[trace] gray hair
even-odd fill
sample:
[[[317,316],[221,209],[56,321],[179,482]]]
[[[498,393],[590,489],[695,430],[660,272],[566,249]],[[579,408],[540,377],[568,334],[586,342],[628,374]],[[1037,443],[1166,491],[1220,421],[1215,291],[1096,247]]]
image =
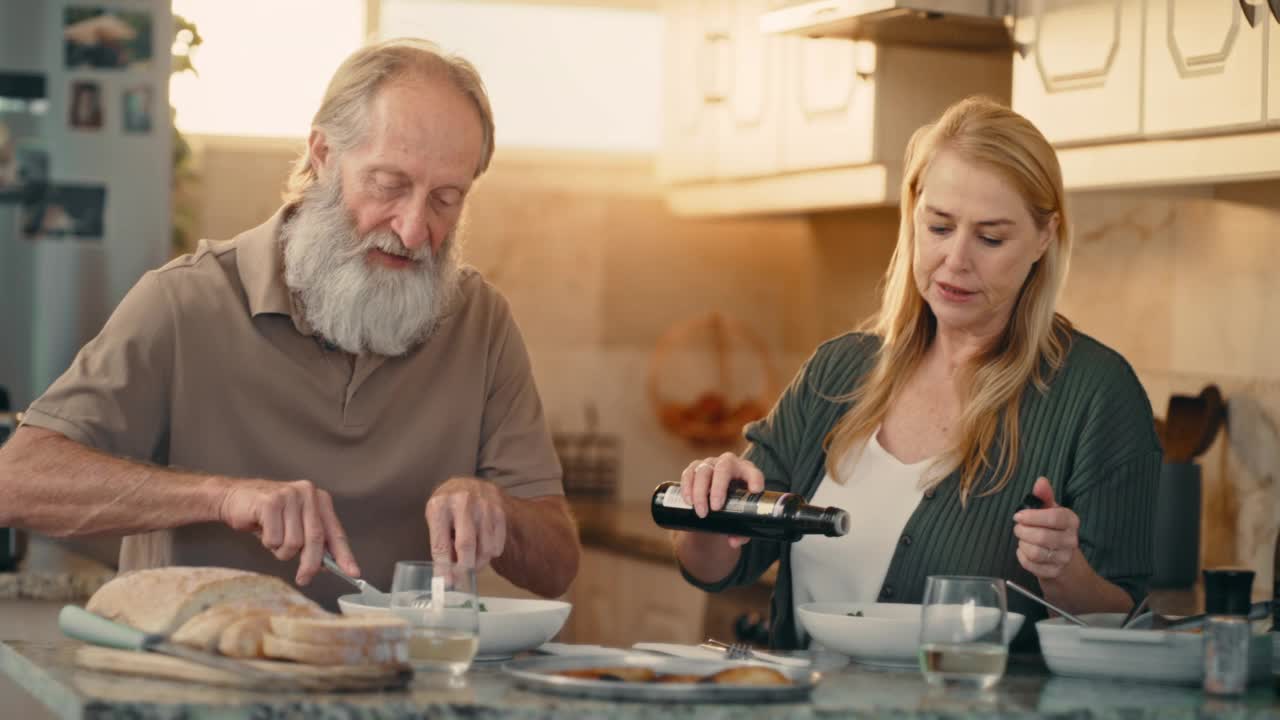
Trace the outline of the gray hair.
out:
[[[494,150],[494,125],[491,105],[481,77],[475,67],[465,59],[444,52],[432,42],[417,38],[395,38],[361,48],[344,60],[327,86],[323,100],[312,122],[312,129],[324,132],[329,148],[340,154],[366,141],[368,109],[379,90],[389,82],[411,75],[422,77],[442,76],[472,101],[480,117],[483,133],[482,153],[476,173],[477,178],[487,169]],[[309,146],[293,166],[284,195],[285,202],[298,202],[318,178]]]

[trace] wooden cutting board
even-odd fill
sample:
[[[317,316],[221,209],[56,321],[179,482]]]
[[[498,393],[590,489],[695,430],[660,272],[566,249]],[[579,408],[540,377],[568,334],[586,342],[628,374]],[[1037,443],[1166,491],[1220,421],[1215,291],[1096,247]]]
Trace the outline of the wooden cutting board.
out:
[[[253,687],[252,679],[176,657],[149,652],[121,650],[86,645],[77,649],[75,659],[77,667],[93,670],[230,687]],[[349,691],[372,691],[403,688],[412,679],[413,669],[405,664],[322,666],[265,660],[242,661],[261,670],[280,674],[300,683],[308,690],[324,692]]]

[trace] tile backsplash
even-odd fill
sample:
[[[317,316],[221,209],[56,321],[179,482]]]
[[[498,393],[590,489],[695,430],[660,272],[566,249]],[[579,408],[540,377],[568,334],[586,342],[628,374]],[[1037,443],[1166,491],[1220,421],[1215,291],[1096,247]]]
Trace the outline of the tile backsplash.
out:
[[[897,209],[876,209],[798,216],[712,220],[674,217],[666,208],[648,157],[500,151],[471,198],[462,254],[507,295],[527,341],[549,421],[561,432],[582,432],[586,407],[598,408],[598,431],[618,437],[618,499],[643,502],[657,483],[674,478],[692,459],[739,446],[694,447],[662,430],[646,390],[655,344],[669,328],[711,310],[741,322],[762,339],[785,384],[821,340],[852,328],[876,309],[880,280],[896,239]],[[1228,186],[1080,194],[1069,198],[1078,240],[1060,309],[1083,330],[1122,353],[1133,365],[1161,417],[1170,393],[1197,393],[1204,384],[1217,383],[1227,397],[1249,393],[1273,418],[1280,419],[1280,288],[1280,182]],[[1270,589],[1271,549],[1277,526],[1275,479],[1249,473],[1222,435],[1201,460],[1204,480],[1203,561],[1206,565],[1244,564],[1260,572],[1256,587]],[[268,217],[299,142],[239,146],[215,139],[200,139],[196,146],[204,173],[204,230],[211,237],[227,237]]]

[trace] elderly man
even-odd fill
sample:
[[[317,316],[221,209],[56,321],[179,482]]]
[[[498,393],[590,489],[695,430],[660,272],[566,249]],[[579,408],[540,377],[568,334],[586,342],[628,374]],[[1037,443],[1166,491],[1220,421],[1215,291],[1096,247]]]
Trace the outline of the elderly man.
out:
[[[469,189],[490,163],[494,132],[489,102],[475,68],[423,41],[394,40],[362,49],[343,62],[326,91],[281,210],[269,221],[226,242],[208,243],[142,278],[61,378],[30,407],[22,426],[0,453],[0,523],[51,534],[132,533],[122,548],[122,570],[149,564],[223,565],[292,576],[320,601],[330,601],[344,589],[331,575],[317,575],[325,549],[346,569],[387,589],[394,560],[426,557],[480,568],[488,563],[513,583],[548,597],[561,594],[576,574],[580,549],[523,341],[504,298],[473,269],[458,266],[456,233]],[[166,541],[159,551],[142,552],[159,536]]]

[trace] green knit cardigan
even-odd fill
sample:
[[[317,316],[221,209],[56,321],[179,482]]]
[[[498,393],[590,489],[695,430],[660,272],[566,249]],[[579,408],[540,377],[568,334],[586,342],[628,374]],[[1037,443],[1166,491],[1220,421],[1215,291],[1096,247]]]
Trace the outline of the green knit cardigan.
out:
[[[961,508],[958,470],[924,495],[903,529],[878,597],[880,602],[921,603],[927,576],[945,574],[1007,578],[1038,591],[1036,578],[1018,564],[1011,517],[1040,475],[1052,481],[1057,502],[1075,511],[1080,519],[1079,538],[1082,552],[1096,572],[1138,600],[1144,595],[1152,569],[1153,518],[1162,454],[1149,401],[1132,368],[1119,354],[1087,336],[1073,331],[1066,361],[1050,379],[1047,393],[1029,385],[1020,409],[1021,449],[1013,475],[1001,492],[983,496],[980,489],[991,487],[991,473],[981,478],[966,507]],[[850,333],[825,342],[807,361],[766,418],[747,426],[745,457],[762,470],[769,490],[793,492],[812,498],[825,473],[824,439],[850,405],[834,400],[856,388],[874,363],[880,340],[872,335]],[[686,580],[710,592],[755,582],[775,561],[780,563],[771,604],[771,646],[778,648],[801,647],[793,606],[790,543],[753,540],[744,547],[738,565],[720,582],[702,583],[683,571]],[[1014,649],[1034,649],[1034,622],[1046,616],[1041,606],[1011,593],[1008,608],[1027,617]]]

